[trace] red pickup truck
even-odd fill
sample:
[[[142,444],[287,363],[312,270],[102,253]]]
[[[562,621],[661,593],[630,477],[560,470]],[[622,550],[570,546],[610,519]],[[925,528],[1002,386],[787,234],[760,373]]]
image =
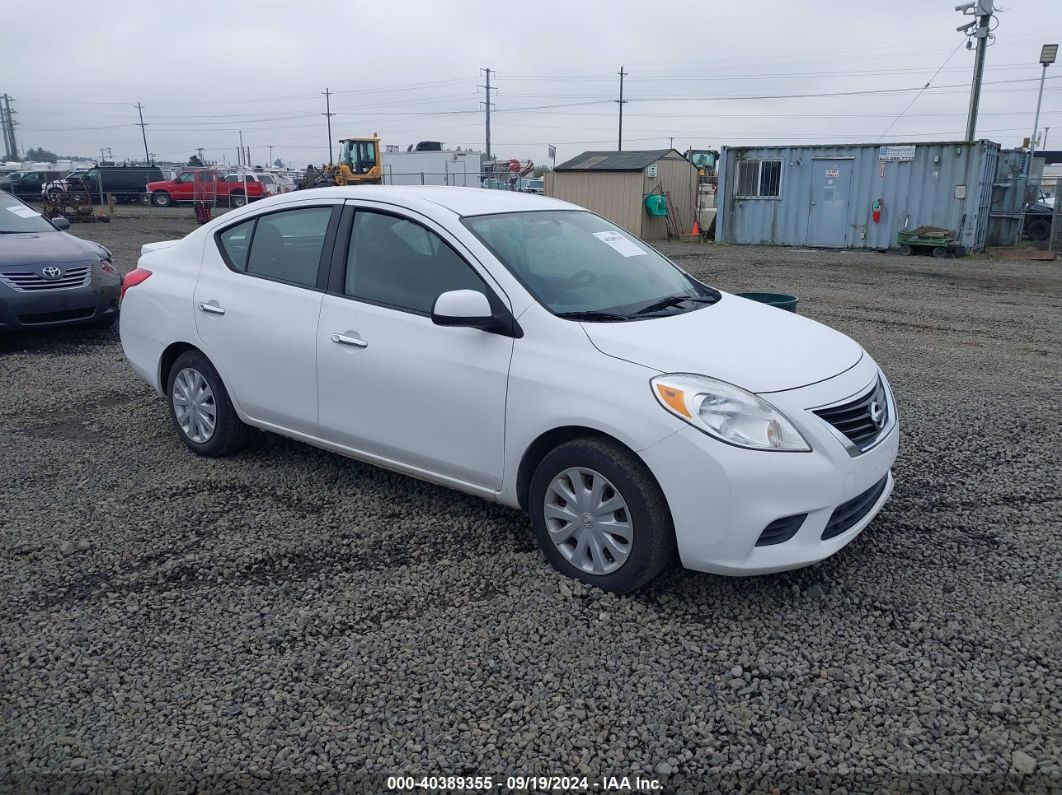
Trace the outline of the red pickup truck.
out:
[[[159,207],[166,207],[178,202],[191,202],[199,200],[215,200],[219,204],[241,208],[248,200],[252,201],[272,195],[272,190],[252,172],[245,172],[242,177],[239,173],[229,173],[224,175],[216,169],[190,169],[179,173],[175,179],[147,183],[147,192],[151,203]]]

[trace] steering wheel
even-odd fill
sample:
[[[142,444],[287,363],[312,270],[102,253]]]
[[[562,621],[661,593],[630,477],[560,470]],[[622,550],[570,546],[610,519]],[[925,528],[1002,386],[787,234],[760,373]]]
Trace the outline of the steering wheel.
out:
[[[562,281],[561,290],[565,290],[575,289],[579,287],[587,286],[597,280],[595,274],[588,270],[584,269],[576,272]]]

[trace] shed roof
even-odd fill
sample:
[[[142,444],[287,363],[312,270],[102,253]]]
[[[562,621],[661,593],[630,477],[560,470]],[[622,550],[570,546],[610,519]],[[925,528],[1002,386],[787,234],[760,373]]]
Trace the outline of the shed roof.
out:
[[[623,151],[587,151],[555,167],[555,171],[638,171],[674,152],[682,156],[674,149]]]

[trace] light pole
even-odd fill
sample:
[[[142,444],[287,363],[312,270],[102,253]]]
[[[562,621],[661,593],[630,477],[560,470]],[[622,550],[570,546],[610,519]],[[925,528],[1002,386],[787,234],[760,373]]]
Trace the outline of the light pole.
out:
[[[1033,157],[1036,147],[1036,140],[1045,79],[1047,67],[1055,62],[1059,44],[1045,44],[1042,48],[1039,61],[1042,66],[1042,71],[1035,116],[1033,131],[1030,137],[1029,154],[1026,172],[1027,180],[1031,173]]]

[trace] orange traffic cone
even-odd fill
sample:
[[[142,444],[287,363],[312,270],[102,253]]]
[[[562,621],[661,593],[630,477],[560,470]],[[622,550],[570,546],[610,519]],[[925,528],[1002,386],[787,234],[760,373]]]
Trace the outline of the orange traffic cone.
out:
[[[695,219],[691,231],[691,235],[699,237],[701,233],[698,219]]]

